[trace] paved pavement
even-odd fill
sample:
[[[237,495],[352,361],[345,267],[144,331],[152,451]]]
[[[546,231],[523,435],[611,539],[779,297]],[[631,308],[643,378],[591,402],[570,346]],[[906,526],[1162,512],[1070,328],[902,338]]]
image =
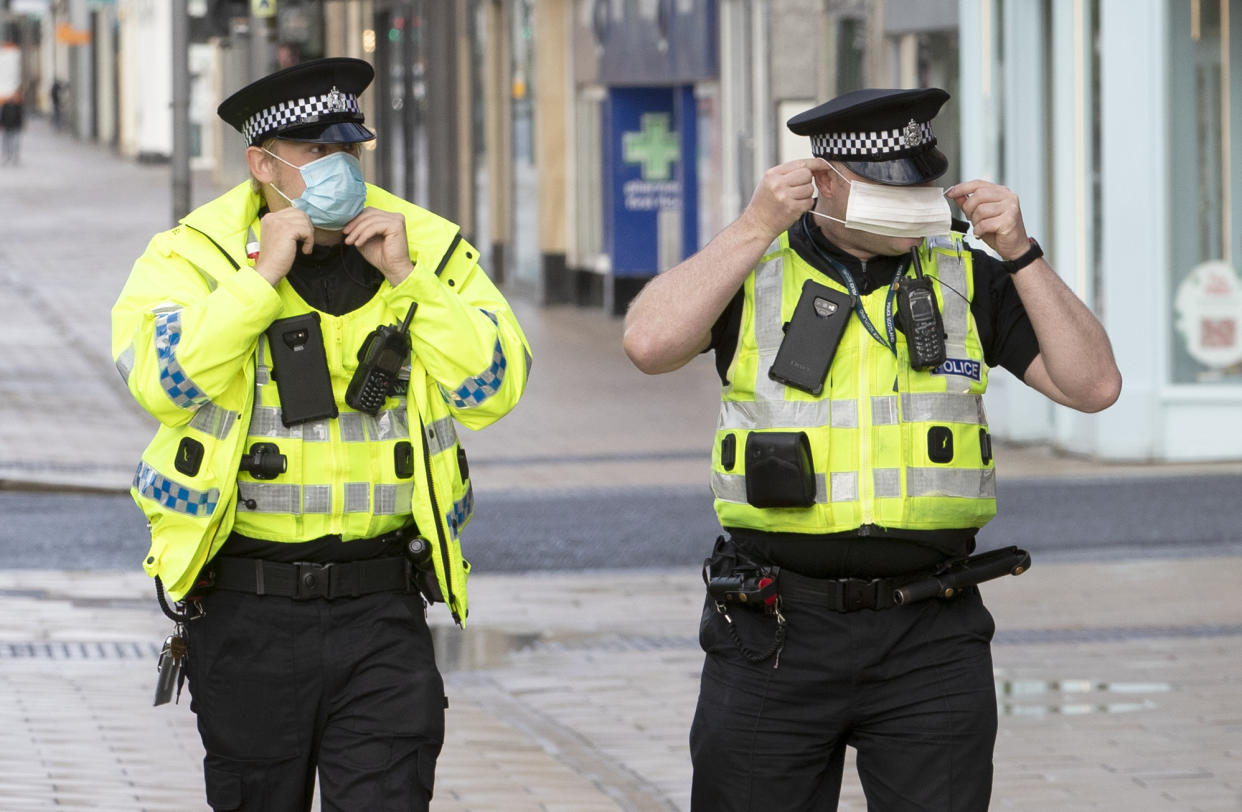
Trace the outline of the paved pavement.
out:
[[[994,653],[1002,719],[996,754],[995,809],[1242,810],[1242,596],[1242,557],[1036,563],[1030,573],[984,590],[999,628]],[[701,660],[696,641],[702,586],[695,571],[633,570],[472,576],[472,621],[465,632],[452,628],[442,608],[431,613],[451,704],[433,808],[437,812],[687,809],[690,772],[686,741]],[[152,422],[131,404],[108,357],[108,308],[149,235],[168,224],[168,169],[118,160],[111,152],[54,134],[37,118],[27,129],[22,166],[0,171],[0,487],[124,489]],[[188,702],[152,709],[155,646],[168,631],[144,575],[134,572],[0,570],[0,809],[203,810],[200,748]],[[701,358],[675,377],[647,378],[632,369],[619,350],[620,323],[596,311],[516,305],[537,356],[528,396],[513,414],[485,433],[465,433],[480,500],[493,490],[704,484],[716,393],[710,361]],[[1115,466],[1058,456],[1043,449],[1000,448],[999,477],[1101,477],[1242,470],[1242,466]],[[866,808],[856,780],[848,767],[841,809]]]

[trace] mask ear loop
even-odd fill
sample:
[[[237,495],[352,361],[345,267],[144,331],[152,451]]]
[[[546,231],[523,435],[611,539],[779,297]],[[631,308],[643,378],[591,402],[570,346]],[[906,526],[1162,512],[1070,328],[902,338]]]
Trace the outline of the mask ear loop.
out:
[[[300,175],[301,168],[291,163],[263,147],[260,147],[261,150],[277,160],[293,168],[298,170]],[[287,196],[274,182],[268,184],[283,198],[292,206],[296,207],[294,201]]]
[[[819,212],[812,208],[809,211],[812,215],[838,223],[842,225],[847,225],[846,221],[833,217],[830,215]],[[826,161],[830,169],[840,177],[848,184],[853,185],[854,181],[847,178],[835,167],[832,162]],[[815,190],[818,194],[818,189]]]

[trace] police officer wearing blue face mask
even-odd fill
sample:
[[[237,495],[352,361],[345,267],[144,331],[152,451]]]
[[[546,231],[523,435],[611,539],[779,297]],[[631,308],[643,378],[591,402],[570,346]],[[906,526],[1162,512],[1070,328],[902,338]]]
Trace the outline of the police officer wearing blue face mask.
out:
[[[699,635],[706,655],[690,741],[693,764],[692,809],[704,811],[833,809],[837,805],[846,746],[853,746],[869,808],[888,810],[987,810],[997,718],[990,649],[993,624],[976,584],[1023,570],[1030,559],[1017,549],[973,556],[976,532],[995,514],[995,468],[982,399],[991,366],[1001,366],[1055,402],[1091,413],[1115,401],[1122,385],[1107,337],[1096,318],[1056,275],[1025,228],[1016,194],[998,184],[976,179],[943,189],[935,183],[948,169],[931,124],[949,94],[933,89],[853,91],[790,119],[789,129],[808,138],[811,155],[768,169],[742,214],[695,255],[654,278],[635,299],[626,317],[624,348],[639,369],[652,374],[677,370],[702,351],[713,350],[723,389],[710,478],[723,535],[705,564],[708,593]],[[968,227],[999,259],[963,240]],[[955,202],[970,222],[954,222],[947,201]]]
[[[131,493],[149,521],[152,543],[143,563],[177,625],[162,657],[157,704],[172,700],[186,674],[203,744],[207,803],[218,810],[309,810],[317,786],[324,809],[427,810],[444,733],[446,699],[426,617],[429,604],[443,604],[458,624],[466,622],[468,566],[460,545],[475,504],[468,466],[454,427],[484,428],[513,409],[525,388],[531,354],[519,324],[456,224],[364,182],[358,151],[375,136],[365,125],[358,99],[374,75],[363,60],[332,58],[295,65],[254,82],[226,99],[217,112],[244,136],[251,179],[189,213],[176,227],[156,235],[138,259],[113,309],[113,355],[133,397],[161,423],[138,466]]]

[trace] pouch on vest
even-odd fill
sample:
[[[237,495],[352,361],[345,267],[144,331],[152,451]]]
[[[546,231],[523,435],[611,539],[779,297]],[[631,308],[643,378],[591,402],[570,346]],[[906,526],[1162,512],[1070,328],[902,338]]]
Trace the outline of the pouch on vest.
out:
[[[815,500],[815,479],[809,439],[804,432],[752,432],[747,437],[745,455],[746,472],[745,477],[748,504],[758,508],[811,507]]]

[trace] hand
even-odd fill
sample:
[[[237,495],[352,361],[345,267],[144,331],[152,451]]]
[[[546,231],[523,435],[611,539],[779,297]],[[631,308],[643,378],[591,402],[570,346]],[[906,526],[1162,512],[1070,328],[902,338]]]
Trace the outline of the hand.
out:
[[[288,207],[275,212],[270,212],[261,218],[260,252],[254,269],[275,287],[288,273],[299,248],[305,254],[311,254],[314,244],[314,230],[308,215],[300,209]]]
[[[355,246],[370,264],[380,270],[391,285],[396,286],[412,272],[414,266],[411,261],[403,214],[385,211],[367,206],[364,210],[343,228],[346,244]]]
[[[804,213],[814,206],[814,171],[830,171],[828,162],[820,158],[802,158],[779,165],[768,170],[757,187],[740,219],[747,221],[770,240],[789,228]]]
[[[1014,259],[1025,254],[1030,247],[1028,236],[1025,229],[1017,195],[1008,188],[982,180],[974,180],[958,184],[946,190],[945,195],[956,203],[971,223],[974,233],[998,254],[1004,260]]]

